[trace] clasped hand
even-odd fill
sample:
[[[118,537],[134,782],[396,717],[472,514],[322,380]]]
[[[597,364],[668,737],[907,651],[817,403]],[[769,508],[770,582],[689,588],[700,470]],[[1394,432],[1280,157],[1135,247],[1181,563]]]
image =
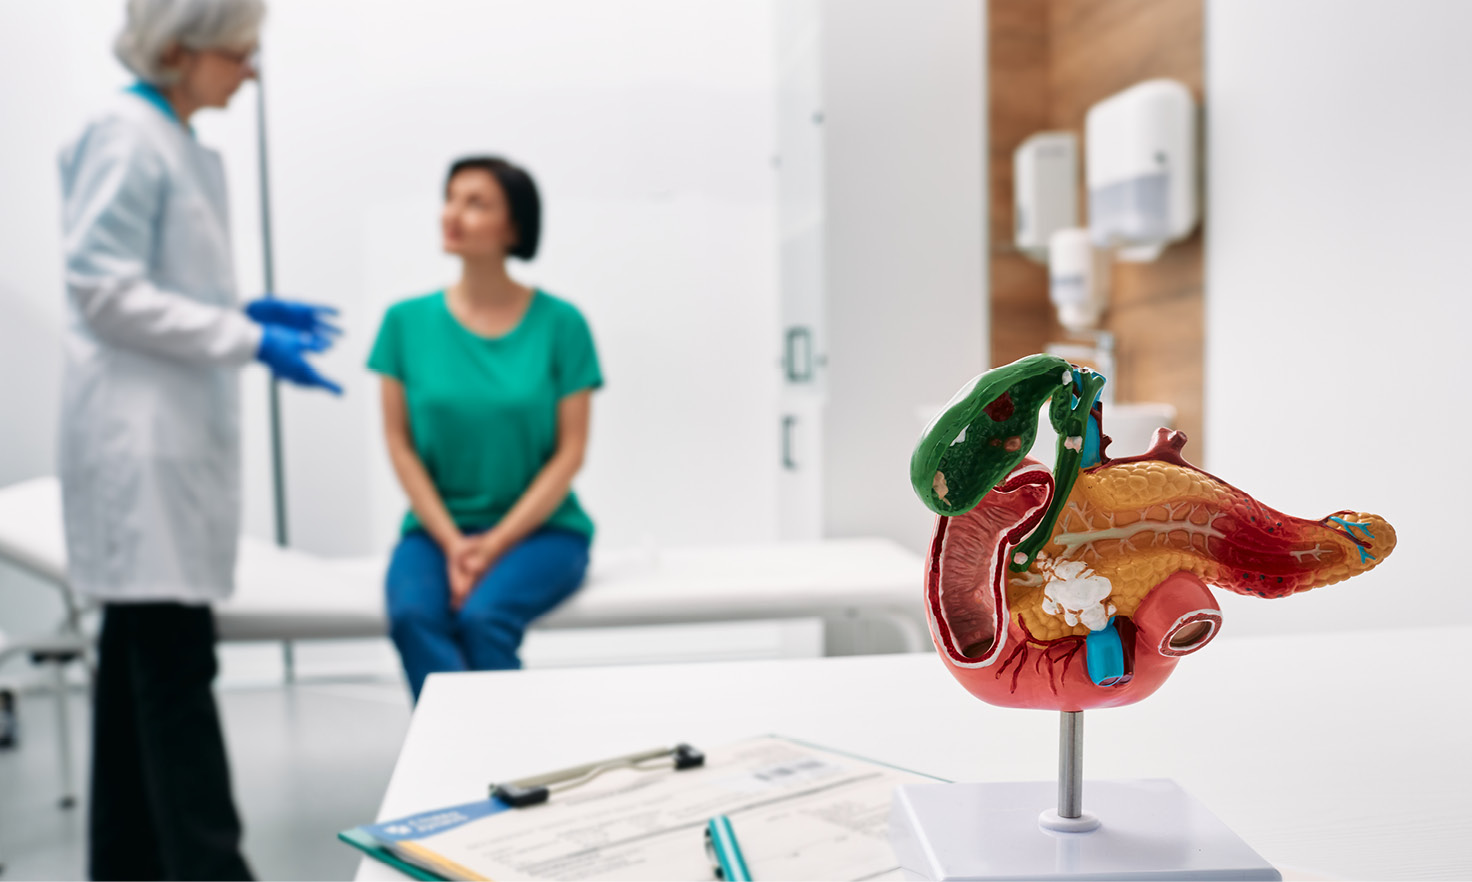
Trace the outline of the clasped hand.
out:
[[[505,551],[504,543],[495,529],[475,536],[460,536],[452,540],[449,546],[445,549],[450,587],[450,607],[457,612],[480,581]]]

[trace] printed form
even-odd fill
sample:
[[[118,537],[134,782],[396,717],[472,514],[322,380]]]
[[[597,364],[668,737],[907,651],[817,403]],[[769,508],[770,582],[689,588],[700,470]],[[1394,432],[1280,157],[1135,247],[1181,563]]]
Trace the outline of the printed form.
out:
[[[430,865],[451,878],[522,879],[692,880],[714,878],[704,846],[704,829],[711,816],[727,814],[754,879],[859,879],[903,878],[888,841],[888,819],[892,793],[898,784],[936,780],[926,776],[777,737],[761,737],[707,751],[704,767],[682,771],[614,771],[579,787],[556,793],[545,804],[496,813],[465,825],[396,846],[414,861]]]

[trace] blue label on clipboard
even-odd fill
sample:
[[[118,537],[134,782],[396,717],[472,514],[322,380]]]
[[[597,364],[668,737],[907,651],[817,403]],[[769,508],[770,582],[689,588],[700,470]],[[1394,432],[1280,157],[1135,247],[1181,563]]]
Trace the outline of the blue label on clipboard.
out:
[[[413,840],[443,832],[497,813],[509,810],[511,806],[494,799],[487,799],[452,807],[435,810],[375,825],[366,825],[360,828],[379,841],[385,843]]]

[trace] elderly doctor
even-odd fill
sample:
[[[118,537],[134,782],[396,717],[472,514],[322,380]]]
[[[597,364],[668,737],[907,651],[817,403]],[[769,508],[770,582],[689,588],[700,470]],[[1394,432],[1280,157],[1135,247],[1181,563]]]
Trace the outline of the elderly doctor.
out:
[[[69,325],[66,335],[60,461],[70,580],[78,591],[104,603],[95,705],[89,848],[90,874],[97,879],[243,879],[251,876],[240,850],[241,825],[234,805],[224,741],[211,685],[216,671],[214,624],[210,604],[231,593],[241,506],[238,369],[256,359],[293,383],[341,391],[308,363],[308,355],[326,349],[336,331],[323,308],[268,298],[240,307],[235,291],[224,175],[218,154],[198,143],[188,123],[198,109],[224,108],[252,70],[264,8],[260,0],[130,0],[115,54],[139,81],[94,117],[61,155]]]

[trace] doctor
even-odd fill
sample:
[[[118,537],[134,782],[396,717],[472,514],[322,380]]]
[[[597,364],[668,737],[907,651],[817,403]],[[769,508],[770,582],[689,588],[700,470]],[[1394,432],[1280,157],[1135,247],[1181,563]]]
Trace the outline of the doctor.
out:
[[[88,869],[95,879],[245,879],[251,874],[240,850],[241,826],[233,801],[224,740],[211,686],[217,668],[211,603],[231,591],[241,510],[238,368],[258,359],[284,380],[341,392],[311,366],[307,357],[328,348],[336,331],[323,308],[265,299],[240,308],[235,289],[223,169],[218,154],[197,142],[189,121],[202,108],[223,108],[254,71],[252,60],[264,11],[262,0],[131,0],[114,51],[139,81],[93,119],[62,153],[64,252],[69,310],[61,423],[60,465],[70,578],[77,591],[104,604],[95,702]]]

